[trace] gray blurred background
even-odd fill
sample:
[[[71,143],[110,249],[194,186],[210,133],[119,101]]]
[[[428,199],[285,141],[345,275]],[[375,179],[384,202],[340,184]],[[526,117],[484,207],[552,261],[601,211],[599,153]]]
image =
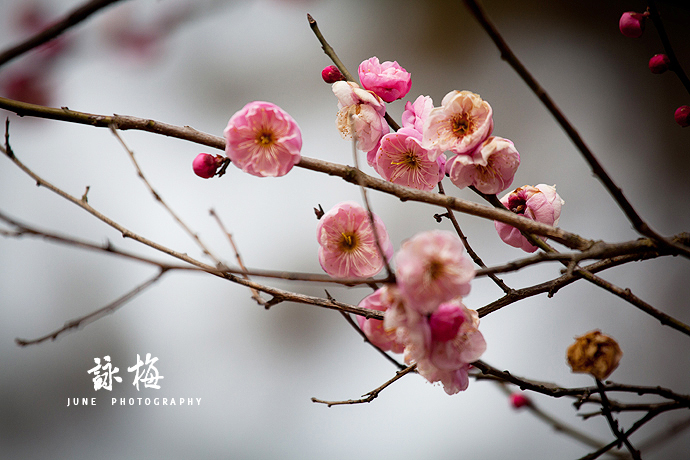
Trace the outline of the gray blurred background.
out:
[[[576,459],[593,450],[555,431],[526,412],[514,410],[494,383],[471,381],[469,390],[451,397],[414,374],[394,384],[370,404],[327,408],[309,399],[355,399],[390,378],[396,369],[365,344],[336,311],[285,303],[266,311],[253,302],[247,289],[202,274],[172,273],[112,315],[52,342],[25,348],[16,347],[14,337],[34,338],[58,328],[66,321],[105,305],[156,273],[153,268],[114,257],[28,238],[0,238],[0,454],[2,458],[330,459],[465,458]],[[438,106],[446,92],[462,88],[481,94],[494,108],[495,134],[512,139],[523,159],[513,185],[555,184],[565,201],[560,226],[589,238],[623,242],[638,237],[541,103],[500,58],[496,49],[458,1],[158,1],[132,0],[105,11],[68,33],[69,49],[44,68],[34,55],[14,61],[0,70],[0,81],[39,65],[48,105],[102,114],[116,113],[145,117],[221,135],[229,117],[250,100],[270,100],[289,112],[302,128],[305,156],[350,164],[352,150],[335,129],[336,101],[319,70],[330,64],[308,26],[305,13],[310,12],[351,71],[370,56],[397,61],[413,75],[408,101],[429,94]],[[690,230],[690,128],[680,129],[672,119],[675,108],[690,101],[674,74],[651,75],[647,59],[663,50],[651,23],[641,39],[624,38],[617,29],[621,12],[646,8],[640,1],[484,1],[484,5],[512,48],[557,102],[634,205],[655,229],[667,235]],[[256,178],[231,167],[222,179],[203,180],[193,175],[190,161],[203,149],[190,143],[134,131],[122,133],[155,189],[227,263],[234,263],[233,250],[208,212],[213,207],[233,235],[247,266],[319,273],[313,206],[327,210],[342,200],[361,200],[360,191],[342,181],[296,168],[282,179]],[[588,376],[571,374],[563,356],[573,338],[597,327],[617,339],[625,353],[613,381],[642,385],[660,385],[690,394],[690,339],[583,281],[548,297],[538,295],[483,318],[480,328],[489,343],[484,361],[522,376],[575,387],[593,384]],[[108,130],[10,115],[12,146],[18,157],[44,178],[78,197],[90,186],[89,203],[133,232],[201,259],[201,251],[153,199],[137,176],[127,155]],[[72,204],[39,187],[3,156],[0,160],[0,210],[27,223],[167,261],[163,256],[128,240]],[[676,318],[689,323],[690,263],[682,258],[667,258],[615,268],[601,275]],[[433,220],[436,209],[371,192],[372,208],[385,221],[395,247],[419,230],[451,227]],[[500,242],[490,221],[458,217],[473,246],[489,266],[520,258],[525,254]],[[606,443],[613,437],[601,416],[582,423],[569,401],[533,396],[539,406]],[[689,68],[688,11],[663,2],[660,6],[681,61]],[[157,357],[161,389],[135,389],[126,368],[148,352]],[[339,300],[356,304],[369,290],[267,280],[267,284],[323,297],[325,289]],[[88,370],[104,355],[110,355],[124,380],[110,391],[94,391]],[[4,49],[24,36],[16,25],[21,1],[0,0],[0,47]],[[110,397],[201,398],[201,406],[111,406]],[[688,458],[690,435],[686,432],[644,453],[644,459]],[[510,287],[524,287],[559,275],[554,263],[504,276]],[[475,310],[501,296],[501,291],[487,279],[477,279],[465,303]],[[631,438],[637,444],[688,417],[687,412],[661,415]],[[77,5],[79,0],[38,1],[55,18]],[[114,39],[121,29],[138,31],[147,50]],[[66,407],[67,398],[98,397],[96,407]],[[474,201],[476,197],[447,183],[447,192]],[[641,414],[620,415],[621,424],[628,428]],[[405,101],[397,101],[388,110],[398,120]],[[145,32],[167,31],[151,39]],[[621,401],[640,400],[616,394]]]

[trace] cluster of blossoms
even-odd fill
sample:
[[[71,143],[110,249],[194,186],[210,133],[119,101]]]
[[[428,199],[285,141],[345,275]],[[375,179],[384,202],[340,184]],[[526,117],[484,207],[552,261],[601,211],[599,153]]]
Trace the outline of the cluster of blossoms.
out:
[[[478,359],[487,347],[478,327],[479,321],[476,312],[465,307],[461,299],[468,294],[475,271],[460,240],[448,231],[429,231],[417,235],[404,243],[394,258],[396,283],[379,289],[359,303],[361,307],[385,312],[385,320],[359,318],[360,327],[372,343],[385,351],[404,353],[404,359],[409,364],[416,363],[418,372],[430,382],[441,382],[449,395],[467,389],[469,364]],[[377,215],[370,216],[366,210],[354,202],[342,202],[323,215],[317,229],[317,238],[319,245],[319,262],[325,271],[335,278],[357,277],[362,278],[373,276],[383,268],[385,259],[392,259],[393,249],[384,224]]]
[[[367,161],[385,180],[422,190],[432,190],[446,173],[459,188],[473,186],[483,193],[494,194],[507,189],[511,184],[520,162],[520,157],[512,142],[504,138],[492,136],[493,122],[491,106],[478,95],[469,91],[452,91],[444,97],[440,107],[434,107],[432,98],[420,95],[414,102],[407,101],[402,117],[402,128],[392,134],[385,118],[386,111],[385,104],[405,97],[411,87],[411,75],[395,62],[379,62],[374,56],[360,64],[358,71],[361,86],[354,82],[343,81],[342,76],[329,66],[321,73],[325,81],[333,82],[333,91],[338,100],[337,126],[344,138],[356,136],[358,149],[367,152]],[[454,156],[448,161],[445,151]]]
[[[631,11],[622,14],[619,23],[619,30],[624,36],[632,38],[638,38],[642,36],[645,29],[646,20],[650,15],[649,10],[642,13]],[[672,68],[672,64],[670,58],[665,54],[655,54],[649,61],[648,65],[651,72],[655,74],[661,74]],[[682,105],[675,110],[674,117],[675,121],[682,127],[686,127],[690,126],[690,106],[686,105]]]

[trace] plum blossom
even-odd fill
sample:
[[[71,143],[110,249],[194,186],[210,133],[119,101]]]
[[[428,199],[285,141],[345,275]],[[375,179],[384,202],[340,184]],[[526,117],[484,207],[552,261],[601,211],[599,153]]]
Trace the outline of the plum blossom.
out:
[[[404,345],[397,340],[395,330],[385,330],[383,320],[371,318],[366,318],[362,316],[357,316],[358,323],[361,329],[372,343],[384,351],[392,351],[396,353],[402,353],[404,350]],[[372,294],[366,297],[359,303],[359,307],[385,312],[390,305],[386,303],[390,298],[386,293],[386,287],[379,289]]]
[[[278,106],[269,102],[255,101],[249,103],[231,117],[224,131],[226,142],[226,154],[237,167],[250,174],[261,177],[273,177],[286,175],[301,158],[302,138],[300,128],[292,117]]]
[[[389,103],[402,98],[408,93],[411,87],[411,75],[395,61],[386,61],[381,64],[376,56],[364,61],[359,65],[358,72],[359,77],[362,87],[373,92],[385,101]]]
[[[424,124],[422,145],[428,149],[436,146],[438,154],[448,150],[456,154],[469,154],[490,135],[493,129],[492,109],[488,103],[482,100],[480,96],[470,91],[456,91],[449,92],[443,99],[441,107],[432,109]]]
[[[355,277],[360,278],[372,277],[384,267],[384,261],[380,254],[376,243],[374,231],[370,223],[368,212],[357,203],[348,201],[340,203],[323,215],[317,229],[317,239],[320,246],[319,251],[319,261],[323,269],[331,276],[337,278]],[[373,215],[380,247],[386,258],[390,259],[393,253],[393,247],[384,224],[379,217]]]
[[[422,314],[432,314],[440,304],[468,294],[470,290],[470,281],[474,278],[475,270],[470,260],[464,253],[464,246],[457,236],[448,231],[434,230],[420,233],[404,242],[395,257],[397,285],[408,306]]]
[[[686,127],[690,126],[690,106],[684,105],[677,108],[674,114],[674,118],[677,124],[682,127]]]
[[[414,102],[408,101],[405,106],[401,119],[403,128],[411,128],[423,134],[424,123],[433,109],[433,100],[428,96],[420,95]]]
[[[665,54],[657,54],[650,58],[648,65],[650,70],[653,74],[660,74],[666,72],[670,67],[671,62],[669,57]]]
[[[460,188],[473,186],[483,193],[488,194],[496,194],[508,188],[512,183],[515,174],[520,163],[520,155],[510,140],[493,136],[488,138],[470,155],[457,155],[450,161],[449,172],[451,182]]]
[[[549,186],[542,183],[535,186],[526,185],[518,188],[502,197],[500,201],[511,211],[533,220],[550,225],[557,226],[560,217],[561,207],[565,203],[556,192],[555,186]],[[495,221],[495,227],[501,239],[507,244],[514,247],[520,248],[527,252],[535,252],[538,248],[533,245],[522,235],[518,229],[502,222]],[[541,237],[544,241],[547,237]]]
[[[336,120],[336,124],[343,138],[351,138],[353,126],[356,136],[358,149],[365,152],[369,152],[375,148],[383,135],[389,133],[389,127],[384,117],[386,112],[385,105],[381,98],[371,91],[360,88],[356,83],[348,81],[338,81],[332,85],[332,90],[338,100],[339,111]],[[352,127],[350,121],[350,114],[352,118]]]
[[[409,128],[403,128],[396,132],[387,134],[382,139],[375,158],[375,168],[384,179],[394,183],[421,190],[430,191],[443,179],[446,159],[443,154],[434,160],[430,159],[431,152],[421,146],[421,133]]]
[[[470,363],[476,361],[486,349],[486,344],[482,334],[478,331],[479,320],[476,312],[468,309],[457,299],[440,305],[432,315],[424,315],[409,307],[397,288],[388,286],[386,294],[390,296],[390,305],[384,314],[384,327],[386,331],[394,330],[398,341],[405,345],[404,358],[407,364],[416,363],[418,372],[430,382],[441,382],[447,394],[454,394],[467,388],[469,383],[468,374]]]

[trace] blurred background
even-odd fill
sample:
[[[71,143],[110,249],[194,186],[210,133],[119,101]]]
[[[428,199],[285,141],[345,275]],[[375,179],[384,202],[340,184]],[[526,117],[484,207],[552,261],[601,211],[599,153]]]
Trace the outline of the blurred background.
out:
[[[173,272],[112,315],[53,341],[20,349],[13,340],[37,338],[82,315],[106,305],[156,273],[156,268],[31,237],[0,239],[0,447],[3,458],[239,458],[244,459],[477,458],[574,459],[594,450],[553,430],[526,411],[515,411],[502,391],[489,381],[471,381],[469,390],[451,397],[415,374],[401,379],[370,404],[329,408],[310,402],[311,397],[334,400],[357,398],[390,378],[396,369],[364,342],[337,312],[284,302],[267,311],[251,300],[248,289],[202,274]],[[1,95],[86,112],[144,117],[220,135],[231,115],[253,99],[274,102],[291,114],[302,128],[304,156],[351,164],[351,147],[335,129],[337,101],[319,73],[329,62],[307,24],[309,12],[351,71],[370,56],[397,62],[412,74],[413,88],[406,99],[389,105],[389,113],[399,120],[405,101],[429,94],[438,106],[447,91],[467,89],[478,93],[494,107],[494,134],[512,139],[523,159],[513,185],[555,184],[566,202],[559,226],[589,238],[617,242],[638,237],[552,117],[499,55],[498,51],[458,1],[307,1],[131,0],[103,11],[50,46],[11,62],[0,69]],[[690,230],[690,129],[681,129],[673,120],[674,110],[690,100],[674,74],[652,75],[646,65],[651,56],[664,51],[651,22],[642,39],[625,38],[617,29],[621,13],[647,7],[642,1],[487,1],[482,2],[511,47],[563,110],[619,186],[653,228],[666,235]],[[234,264],[234,252],[208,210],[213,208],[233,235],[247,267],[320,273],[314,206],[326,210],[343,200],[362,200],[358,189],[338,179],[296,168],[283,178],[256,178],[231,167],[223,178],[204,180],[192,174],[191,161],[199,152],[217,153],[187,142],[129,130],[122,133],[154,188],[223,260]],[[571,386],[592,385],[590,377],[570,373],[564,352],[575,337],[597,328],[617,339],[625,355],[610,380],[637,385],[659,385],[690,394],[690,339],[593,286],[580,281],[549,298],[543,295],[524,300],[483,318],[480,328],[489,344],[483,360],[520,376]],[[203,259],[201,251],[145,189],[125,151],[108,130],[3,114],[10,119],[11,144],[17,156],[44,179],[79,197],[89,185],[88,203],[132,231],[181,252]],[[164,256],[121,237],[117,232],[34,182],[3,156],[0,160],[0,210],[25,223],[166,261]],[[685,258],[662,258],[605,271],[601,277],[633,292],[664,312],[689,323],[690,265]],[[0,50],[8,47],[82,3],[74,0],[0,0]],[[372,208],[385,222],[395,247],[418,231],[451,226],[432,219],[436,209],[371,192]],[[499,240],[490,221],[458,216],[471,244],[489,266],[525,256]],[[603,417],[581,421],[569,400],[532,396],[538,406],[606,443],[613,439]],[[660,9],[681,62],[690,69],[689,10],[661,1]],[[370,290],[265,280],[265,284],[323,297],[325,289],[340,301],[357,304]],[[126,369],[147,352],[158,358],[161,388],[136,390]],[[94,391],[89,368],[108,354],[124,379],[109,391]],[[690,450],[690,435],[685,432],[642,453],[645,459],[685,458]],[[526,287],[559,276],[558,265],[533,267],[503,277],[512,288]],[[110,398],[201,398],[200,406],[111,406]],[[663,414],[630,438],[637,445],[688,418],[687,412]],[[502,295],[488,279],[477,279],[465,303],[475,310]],[[97,407],[66,407],[67,398],[97,397]],[[447,192],[478,202],[477,197],[448,183]],[[620,415],[621,424],[628,428],[641,414]],[[624,395],[613,396],[620,401],[641,401]]]

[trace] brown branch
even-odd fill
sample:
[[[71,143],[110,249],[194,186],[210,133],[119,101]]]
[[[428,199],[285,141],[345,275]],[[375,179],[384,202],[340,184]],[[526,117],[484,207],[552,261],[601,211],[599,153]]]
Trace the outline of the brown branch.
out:
[[[58,336],[66,332],[74,329],[78,329],[114,312],[140,293],[158,281],[167,271],[167,269],[161,269],[156,275],[109,304],[93,312],[78,318],[66,322],[63,327],[36,339],[29,340],[17,338],[14,341],[21,347],[41,343],[48,340],[56,340]]]
[[[57,37],[67,30],[73,27],[83,21],[96,12],[121,0],[91,0],[71,12],[61,20],[49,26],[41,32],[14,46],[0,53],[0,66],[45,43]]]
[[[602,411],[606,418],[610,428],[614,435],[618,439],[619,445],[624,444],[632,456],[634,460],[641,460],[640,453],[633,447],[628,438],[619,427],[618,422],[614,419],[610,408],[610,404],[606,392],[605,387],[599,379],[595,379],[598,390],[601,396],[601,401]]]
[[[672,246],[680,253],[686,257],[690,257],[690,247],[671,242],[654,231],[642,219],[620,189],[613,181],[576,130],[546,91],[536,80],[512,51],[482,7],[477,0],[463,0],[467,8],[494,42],[501,54],[501,58],[511,66],[540,100],[561,126],[581,153],[594,173],[603,184],[638,232],[653,239]]]
[[[503,222],[530,233],[545,236],[572,249],[585,250],[593,245],[594,241],[588,240],[570,232],[531,220],[508,211],[498,210],[491,207],[454,197],[409,188],[370,176],[352,167],[303,156],[297,166],[310,170],[341,177],[346,181],[357,185],[361,182],[365,187],[398,197],[402,201],[414,201],[427,203],[483,218]],[[177,138],[223,150],[225,146],[225,140],[221,137],[204,133],[188,126],[180,127],[148,119],[117,115],[108,116],[78,112],[64,108],[58,109],[16,101],[0,97],[0,107],[16,113],[21,116],[32,116],[100,127],[108,127],[112,124],[116,124],[120,130],[135,129]]]

